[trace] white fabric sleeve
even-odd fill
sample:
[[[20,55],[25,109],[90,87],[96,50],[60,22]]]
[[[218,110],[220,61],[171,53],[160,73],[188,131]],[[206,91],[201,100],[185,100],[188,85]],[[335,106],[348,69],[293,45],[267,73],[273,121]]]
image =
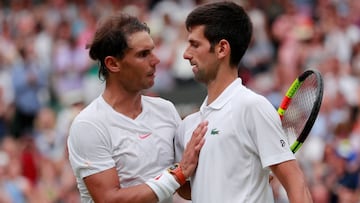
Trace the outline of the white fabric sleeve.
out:
[[[253,138],[258,150],[263,168],[289,160],[295,159],[295,155],[291,152],[288,140],[282,128],[280,118],[275,108],[264,98],[256,100],[254,104],[247,106],[249,111],[247,124],[250,128],[250,130],[254,136]]]
[[[89,122],[85,121],[77,121],[73,123],[70,129],[70,134],[68,139],[69,159],[72,166],[75,172],[78,177],[82,178],[113,167],[115,166],[114,160],[112,158],[110,150],[111,150],[111,145],[109,141],[101,130],[93,124]]]

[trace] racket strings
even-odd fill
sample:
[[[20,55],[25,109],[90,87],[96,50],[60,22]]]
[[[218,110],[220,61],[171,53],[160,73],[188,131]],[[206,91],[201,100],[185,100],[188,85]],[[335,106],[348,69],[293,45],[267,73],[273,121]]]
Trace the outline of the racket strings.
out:
[[[288,135],[289,141],[291,143],[301,134],[309,117],[310,117],[314,104],[317,98],[318,84],[317,79],[315,74],[312,74],[306,78],[302,83],[300,87],[292,98],[292,100],[285,113],[282,119],[282,124],[286,134]]]

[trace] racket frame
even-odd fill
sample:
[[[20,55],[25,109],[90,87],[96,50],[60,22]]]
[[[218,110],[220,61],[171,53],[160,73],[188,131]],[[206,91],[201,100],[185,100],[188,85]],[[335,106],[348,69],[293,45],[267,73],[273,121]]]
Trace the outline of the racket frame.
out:
[[[306,78],[313,74],[315,75],[318,88],[317,87],[316,94],[316,100],[315,100],[309,117],[304,126],[303,130],[294,142],[290,147],[291,151],[295,153],[300,149],[311,130],[314,124],[320,109],[322,101],[323,93],[323,80],[321,74],[315,70],[310,69],[305,71],[297,78],[293,82],[287,91],[277,111],[281,119],[282,119],[293,98],[296,94]]]

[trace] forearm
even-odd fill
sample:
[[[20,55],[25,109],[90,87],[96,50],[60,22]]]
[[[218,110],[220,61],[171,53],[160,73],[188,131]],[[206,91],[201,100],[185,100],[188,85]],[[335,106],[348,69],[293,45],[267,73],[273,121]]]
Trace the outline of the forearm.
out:
[[[90,181],[87,177],[84,181],[88,183],[87,186],[90,193],[94,202],[108,203],[115,202],[120,202],[125,203],[129,202],[134,203],[146,203],[161,202],[171,197],[176,191],[180,186],[175,177],[166,170],[164,170],[161,174],[145,182],[145,184],[124,188],[120,188],[116,182],[116,181],[109,185],[103,185],[104,181],[97,185],[94,180],[91,185],[89,182]],[[101,186],[106,186],[102,188]]]
[[[291,183],[289,182],[283,184],[286,184],[285,189],[287,193],[290,203],[312,203],[312,197],[302,172],[298,169],[298,174],[291,178],[293,180]]]
[[[154,203],[158,202],[158,197],[155,191],[146,183],[128,187],[120,187],[119,179],[115,167],[107,170],[88,176],[83,179],[88,190],[94,202],[103,203],[119,202],[126,203]],[[177,188],[173,190],[173,194],[174,193]],[[167,197],[166,198],[170,197],[170,193]]]
[[[285,189],[287,193],[287,195],[290,201],[290,203],[313,203],[312,198],[303,174],[301,170],[296,161],[297,160],[290,160],[292,161],[283,162],[283,163],[271,166],[271,169],[282,185]]]
[[[290,203],[311,203],[313,202],[312,199],[310,192],[308,189],[308,188],[305,184],[302,186],[298,187],[294,187],[290,189],[287,190],[287,193],[289,200]]]
[[[97,199],[94,198],[94,202],[101,203],[115,203],[119,202],[126,203],[157,203],[158,199],[156,195],[152,189],[146,184],[142,184],[136,186],[125,188],[115,189],[112,191],[108,191],[105,195],[101,196]]]

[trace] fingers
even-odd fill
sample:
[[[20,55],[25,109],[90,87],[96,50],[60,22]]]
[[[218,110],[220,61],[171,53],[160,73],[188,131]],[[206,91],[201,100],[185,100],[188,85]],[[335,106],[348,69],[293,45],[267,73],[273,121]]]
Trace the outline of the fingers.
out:
[[[200,123],[194,131],[192,135],[192,137],[189,142],[188,145],[190,144],[190,145],[192,144],[197,145],[204,142],[203,140],[207,130],[208,121],[204,121]],[[200,146],[202,146],[201,144]]]
[[[198,132],[197,137],[197,141],[198,141],[196,145],[195,144],[195,149],[196,151],[200,151],[200,150],[204,144],[205,142],[205,137],[204,137],[207,131],[207,121],[206,123],[202,123],[198,126],[202,127],[198,130],[200,130],[200,132]]]
[[[190,140],[187,145],[183,155],[183,159],[181,160],[180,164],[182,167],[184,175],[187,177],[191,176],[195,170],[197,166],[199,154],[201,149],[204,145],[205,141],[204,137],[207,131],[208,121],[203,121],[205,122],[201,122],[193,132],[192,136]]]

